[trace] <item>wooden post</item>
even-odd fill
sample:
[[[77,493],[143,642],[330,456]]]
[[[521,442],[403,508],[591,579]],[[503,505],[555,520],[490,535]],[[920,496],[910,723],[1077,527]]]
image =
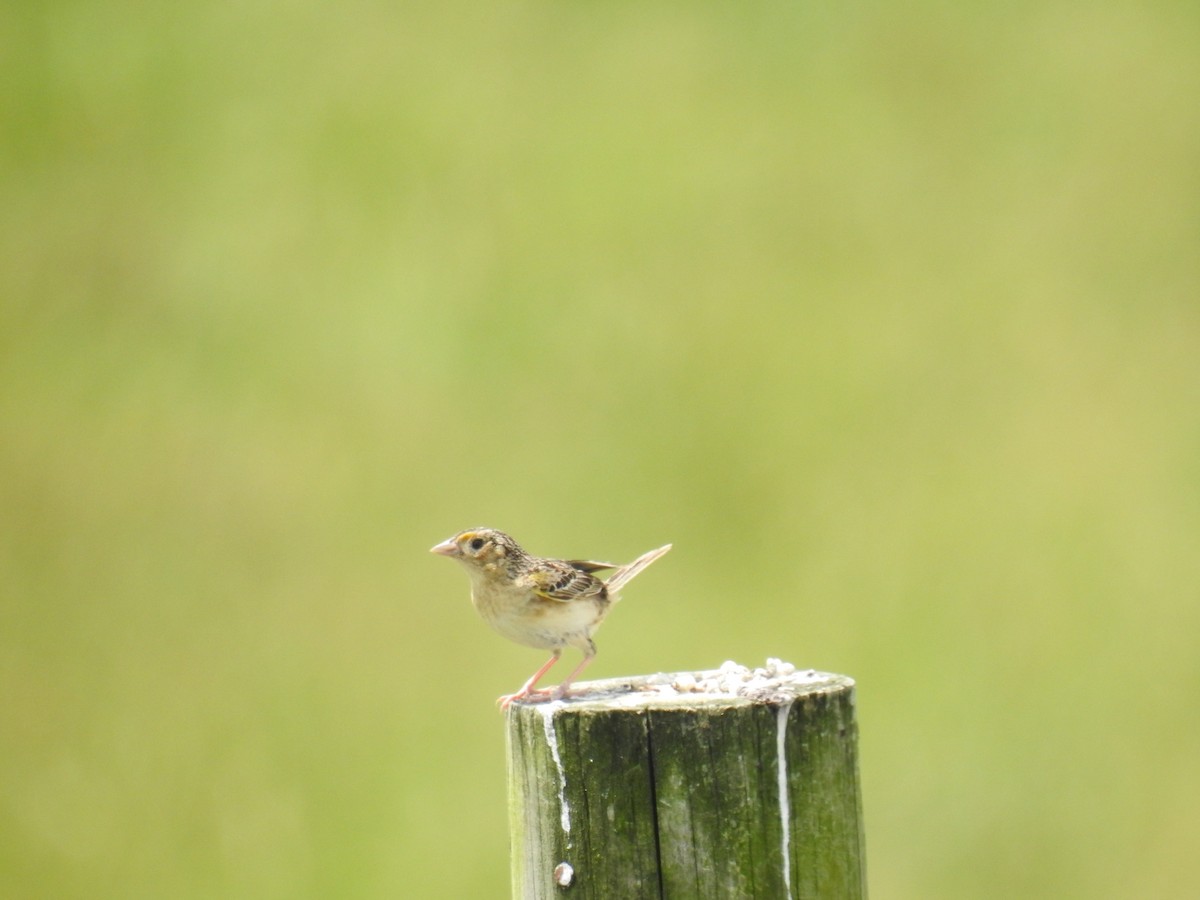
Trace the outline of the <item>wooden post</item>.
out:
[[[519,900],[643,898],[857,898],[866,897],[864,843],[858,773],[853,680],[844,676],[796,670],[788,664],[769,659],[767,667],[753,670],[727,662],[720,670],[580,683],[565,702],[514,703],[507,717],[513,897]]]

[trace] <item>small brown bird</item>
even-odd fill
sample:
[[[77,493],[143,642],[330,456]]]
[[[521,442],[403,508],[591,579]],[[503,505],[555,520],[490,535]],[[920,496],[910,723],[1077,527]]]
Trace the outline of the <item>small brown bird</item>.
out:
[[[640,572],[671,549],[671,543],[648,552],[624,567],[604,562],[539,558],[526,553],[512,537],[497,530],[482,527],[466,530],[431,548],[431,552],[458,560],[465,567],[472,583],[472,603],[492,628],[504,636],[522,645],[553,650],[551,658],[515,693],[498,698],[503,710],[517,699],[528,698],[559,700],[597,653],[592,636],[618,598],[618,591]],[[577,668],[552,692],[534,689],[537,683],[560,657],[566,646],[578,647],[585,655]],[[614,568],[613,574],[603,581],[593,573]]]

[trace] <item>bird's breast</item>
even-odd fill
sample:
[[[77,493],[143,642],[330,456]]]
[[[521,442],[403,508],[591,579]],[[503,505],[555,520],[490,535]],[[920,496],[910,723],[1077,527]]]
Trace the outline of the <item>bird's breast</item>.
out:
[[[479,584],[472,591],[473,603],[478,612],[494,630],[516,643],[543,649],[558,649],[563,647],[585,645],[607,610],[608,602],[595,597],[565,602],[545,599],[527,590],[511,590],[501,586]]]

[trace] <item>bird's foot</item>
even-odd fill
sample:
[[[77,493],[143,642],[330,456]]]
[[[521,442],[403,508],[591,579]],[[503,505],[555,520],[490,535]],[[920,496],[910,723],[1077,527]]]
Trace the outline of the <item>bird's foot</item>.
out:
[[[522,700],[530,702],[541,702],[552,699],[558,699],[551,691],[543,689],[532,690],[528,689],[522,689],[515,693],[501,696],[496,701],[501,711],[506,711],[515,701]]]

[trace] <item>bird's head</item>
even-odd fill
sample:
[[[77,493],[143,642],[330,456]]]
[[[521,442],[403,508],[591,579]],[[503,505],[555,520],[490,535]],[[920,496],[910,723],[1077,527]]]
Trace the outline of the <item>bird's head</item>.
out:
[[[513,538],[501,531],[484,527],[479,527],[463,531],[431,548],[431,552],[458,560],[470,571],[483,572],[495,572],[525,557],[525,553]]]

